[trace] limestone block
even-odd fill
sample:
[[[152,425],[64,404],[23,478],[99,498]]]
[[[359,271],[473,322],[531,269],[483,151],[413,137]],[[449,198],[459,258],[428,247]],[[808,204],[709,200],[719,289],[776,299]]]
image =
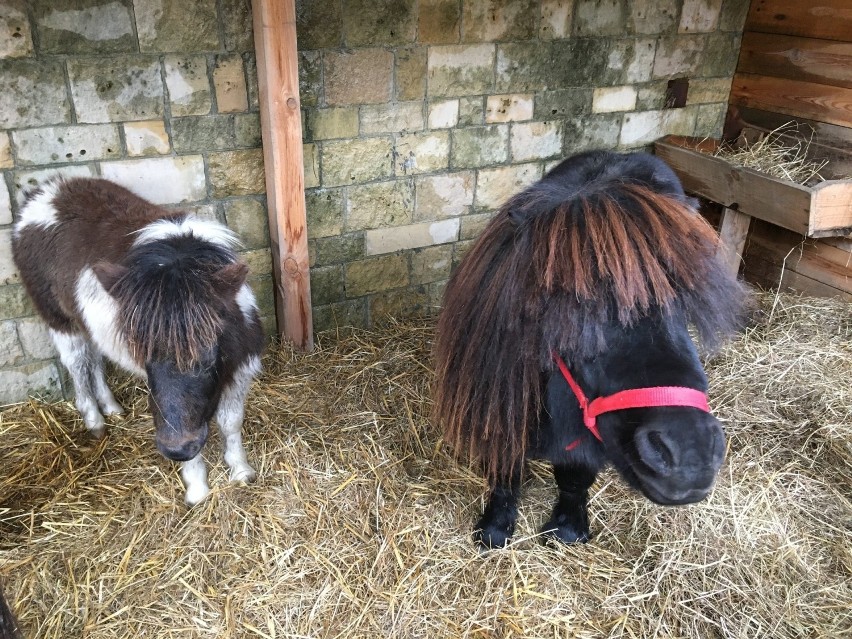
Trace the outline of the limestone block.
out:
[[[654,78],[664,78],[697,74],[702,68],[702,56],[706,43],[706,38],[702,35],[685,35],[659,38],[652,76]]]
[[[315,257],[315,265],[321,265],[336,264],[355,261],[365,256],[363,233],[352,233],[343,235],[320,238],[314,241]]]
[[[27,12],[27,3],[23,0],[5,0],[4,9],[0,14],[0,58],[15,58],[32,56],[33,51],[32,35]]]
[[[312,188],[320,185],[319,150],[316,144],[303,144],[303,168],[305,184],[305,188]]]
[[[624,69],[611,63],[611,54],[616,41],[610,38],[572,38],[567,40],[553,42],[551,48],[551,58],[547,67],[548,73],[548,88],[589,87],[604,86],[623,83]]]
[[[60,175],[66,177],[92,177],[97,175],[93,164],[62,166],[45,169],[18,171],[14,172],[13,189],[12,195],[19,206],[22,202],[24,192],[35,188],[46,180],[55,176]]]
[[[615,51],[618,51],[621,46],[620,42],[625,42],[627,47],[624,63],[617,62],[625,67],[624,82],[631,84],[645,82],[651,79],[656,48],[657,40],[653,38],[641,38],[634,40],[620,41],[616,46]]]
[[[480,96],[459,97],[459,114],[457,126],[475,126],[484,124],[484,114],[485,110],[484,103],[484,98]]]
[[[367,315],[367,300],[363,298],[322,306],[314,306],[313,311],[313,320],[315,332],[319,332],[348,327],[364,328],[368,326]]]
[[[369,297],[369,313],[372,325],[381,324],[391,318],[403,318],[424,316],[430,309],[430,298],[426,287],[418,286],[392,291],[383,292]]]
[[[415,42],[417,23],[416,0],[347,0],[343,5],[342,19],[345,44],[350,47],[397,45]]]
[[[140,51],[145,52],[197,52],[220,49],[216,4],[216,0],[196,0],[192,2],[170,2],[166,0],[134,0],[133,4],[136,21]]]
[[[504,95],[493,95],[487,97],[485,115],[486,123],[501,123],[505,122],[530,120],[533,116],[533,106],[534,96],[531,94],[508,94]]]
[[[463,2],[463,25],[462,42],[488,42],[514,40],[524,40],[532,38],[537,33],[538,4],[537,0],[490,0],[483,2]]]
[[[25,356],[30,359],[49,359],[57,356],[57,354],[49,334],[47,325],[39,318],[35,317],[21,319],[17,321],[17,326],[18,336]]]
[[[723,127],[728,106],[727,102],[713,104],[704,104],[698,105],[697,110],[695,129],[693,135],[702,138],[708,137],[713,138],[721,138]]]
[[[497,49],[495,92],[505,93],[524,93],[544,90],[550,87],[556,77],[550,61],[551,57],[552,46],[563,47],[564,43],[537,42],[529,42],[500,44]]]
[[[742,33],[748,12],[750,7],[750,3],[739,0],[723,0],[720,16],[719,25],[720,30],[725,31],[732,31],[736,33]]]
[[[413,184],[407,180],[390,181],[356,186],[349,189],[346,204],[346,230],[361,230],[403,225],[412,222],[414,199]]]
[[[411,175],[437,171],[449,167],[450,141],[450,135],[448,131],[432,131],[397,136],[395,151],[396,169],[396,175]]]
[[[68,70],[71,82],[71,91],[78,122],[83,123],[94,123],[162,118],[164,112],[163,93],[159,61],[147,57],[131,56],[116,56],[107,58],[68,60]]]
[[[455,97],[489,92],[493,84],[494,74],[495,44],[477,44],[475,45],[450,45],[430,47],[428,54],[427,70],[428,76],[428,92],[430,97]]]
[[[54,362],[36,362],[0,371],[0,405],[23,401],[30,395],[34,395],[48,399],[57,399],[62,396],[60,372]]]
[[[212,197],[220,198],[241,195],[252,195],[265,193],[265,177],[262,148],[211,153],[208,157],[208,163],[209,179]]]
[[[717,27],[719,23],[721,8],[723,0],[684,0],[682,9],[680,22],[678,28],[678,33],[697,33],[714,31]]]
[[[233,149],[235,142],[232,117],[224,115],[208,115],[206,116],[176,118],[172,119],[172,139],[175,151],[179,153],[194,153],[212,150],[222,150]]]
[[[32,303],[23,286],[21,285],[2,285],[0,288],[0,319],[8,319],[32,315],[35,313]]]
[[[741,33],[732,33],[714,32],[705,35],[705,46],[700,65],[700,74],[708,77],[732,77],[735,71],[741,46]]]
[[[539,164],[524,164],[520,165],[480,170],[478,175],[475,200],[476,207],[494,209],[498,208],[511,196],[538,180],[541,176],[541,168]]]
[[[206,199],[207,193],[203,159],[199,154],[186,156],[151,158],[101,163],[102,176],[124,186],[144,198],[157,204],[175,204]]]
[[[245,74],[249,109],[255,111],[259,110],[259,91],[256,59],[253,54],[244,54]]]
[[[428,124],[429,129],[439,129],[455,127],[459,121],[459,100],[446,100],[429,103]]]
[[[12,168],[13,164],[10,139],[8,132],[0,131],[0,169]]]
[[[67,123],[71,121],[70,102],[67,95],[65,83],[64,64],[61,60],[0,60],[0,129],[14,129]]]
[[[12,222],[11,199],[4,179],[2,179],[2,175],[0,175],[0,225],[4,225],[11,224]]]
[[[381,49],[359,49],[350,53],[340,52],[329,52],[324,55],[325,99],[329,106],[343,106],[355,104],[372,104],[388,102],[391,97],[393,64],[394,60],[392,52]]]
[[[608,113],[620,111],[629,111],[635,109],[637,100],[637,91],[635,87],[631,86],[619,86],[615,87],[609,87],[597,88],[593,90],[592,113]]]
[[[17,149],[17,159],[20,166],[90,161],[117,158],[121,156],[121,146],[117,126],[110,124],[84,126],[61,126],[22,130],[13,132],[13,139]]]
[[[411,252],[411,264],[410,279],[412,285],[424,284],[443,280],[449,277],[453,250],[452,245],[444,245],[425,247]]]
[[[256,249],[270,246],[267,210],[264,203],[254,198],[240,198],[232,200],[228,200],[223,203],[226,224],[240,237],[246,249]]]
[[[324,109],[311,109],[306,111],[306,121],[305,134],[308,139],[317,140],[348,138],[358,137],[359,125],[359,113],[357,107],[335,107]]]
[[[0,228],[0,286],[7,284],[17,284],[20,280],[20,275],[17,268],[12,259],[11,238],[12,229],[9,227],[4,228]]]
[[[534,114],[535,119],[542,119],[566,117],[574,117],[587,114],[591,111],[593,89],[572,88],[547,91],[537,93],[535,97]]]
[[[262,131],[259,113],[247,113],[245,114],[236,114],[234,117],[234,133],[235,143],[237,147],[260,147],[262,144]]]
[[[459,42],[460,34],[460,23],[461,17],[460,6],[457,0],[420,0],[419,4],[418,25],[418,41],[427,44],[451,44]]]
[[[368,230],[365,234],[365,250],[367,255],[374,255],[390,253],[402,250],[449,243],[458,240],[460,224],[459,218],[453,218],[434,222],[426,222],[403,226]]]
[[[448,218],[467,214],[472,206],[474,197],[474,173],[469,171],[417,178],[415,185],[416,191],[416,198],[414,219],[418,221]]]
[[[503,163],[508,159],[508,125],[495,125],[452,130],[452,136],[453,142],[451,154],[451,167],[456,168],[470,168]]]
[[[690,80],[687,98],[687,105],[709,103],[725,102],[729,99],[731,87],[731,77],[724,78],[698,78]]]
[[[248,108],[248,96],[242,58],[236,54],[227,54],[216,57],[213,69],[213,80],[217,106],[217,112],[222,113],[245,112]]]
[[[628,25],[634,33],[651,35],[672,33],[676,30],[678,18],[679,6],[682,0],[631,0],[628,4],[629,15],[628,20]]]
[[[389,137],[377,137],[324,143],[321,152],[322,179],[324,186],[337,186],[364,182],[391,176],[393,144]]]
[[[308,238],[318,238],[339,235],[343,228],[343,209],[344,195],[342,189],[318,189],[307,192],[305,196],[308,234]]]
[[[154,120],[150,121],[123,123],[124,135],[128,156],[161,155],[169,153],[170,149],[169,136],[165,129],[165,122],[161,120]]]
[[[563,139],[563,127],[561,121],[548,121],[544,122],[519,123],[512,126],[510,141],[511,156],[513,162],[521,162],[536,159],[552,158],[561,154]]]
[[[41,0],[32,3],[39,35],[39,49],[41,53],[60,54],[66,55],[79,54],[128,53],[136,50],[136,43],[133,33],[132,7],[128,4],[114,0],[110,2],[100,2],[73,0]]]
[[[628,0],[577,0],[574,12],[574,34],[580,36],[617,36],[623,34],[626,30],[628,6]]]
[[[422,100],[426,93],[427,65],[427,47],[410,47],[398,49],[396,54],[395,95],[397,100]]]
[[[342,44],[342,15],[340,2],[302,2],[297,13],[297,23],[298,45],[300,49],[313,50],[327,48],[339,48]]]
[[[210,86],[207,74],[207,62],[205,56],[166,55],[164,59],[165,79],[168,92],[172,117],[195,115],[205,115],[211,112],[212,104]]]
[[[324,305],[344,301],[344,290],[343,272],[344,270],[342,265],[333,265],[324,267],[315,267],[310,269],[311,289],[311,303],[317,305]]]
[[[16,326],[16,322],[12,320],[0,321],[0,366],[5,367],[20,364],[24,359],[25,355],[17,334]]]
[[[368,105],[360,107],[360,127],[361,135],[368,135],[380,133],[398,133],[422,130],[424,126],[423,103],[418,101],[416,102],[398,102],[390,104]]]
[[[427,284],[427,289],[429,293],[430,303],[430,312],[435,313],[441,308],[448,280],[446,279]]]
[[[477,238],[480,235],[494,215],[493,211],[487,213],[468,215],[461,218],[461,226],[459,240],[469,240]]]
[[[391,254],[357,261],[346,265],[345,270],[346,297],[358,297],[380,291],[403,287],[409,285],[409,277],[408,262],[404,254]]]
[[[245,262],[249,269],[249,276],[265,275],[271,273],[272,269],[272,263],[271,250],[268,248],[260,248],[239,253],[241,260]]]
[[[250,0],[221,0],[221,23],[224,31],[225,49],[229,51],[254,51],[254,43],[251,4]]]
[[[573,2],[570,0],[542,0],[541,5],[541,21],[539,29],[539,36],[541,40],[561,39],[570,37],[573,18]]]
[[[667,81],[664,80],[645,84],[638,87],[637,96],[636,110],[641,111],[662,109],[665,104],[667,88]]]
[[[655,140],[668,134],[681,135],[692,135],[695,127],[697,108],[692,107],[685,108],[631,113],[625,114],[618,143],[624,147],[631,147],[649,144]]]

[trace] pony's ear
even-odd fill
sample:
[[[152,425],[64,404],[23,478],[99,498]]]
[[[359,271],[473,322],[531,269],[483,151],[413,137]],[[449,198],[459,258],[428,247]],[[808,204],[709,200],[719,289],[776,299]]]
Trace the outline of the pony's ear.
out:
[[[248,266],[242,262],[234,262],[223,267],[213,274],[213,284],[217,291],[222,297],[229,298],[233,298],[245,282],[248,274]]]
[[[108,293],[112,289],[119,279],[127,273],[128,269],[122,265],[101,261],[96,263],[92,266],[92,270],[103,287]]]

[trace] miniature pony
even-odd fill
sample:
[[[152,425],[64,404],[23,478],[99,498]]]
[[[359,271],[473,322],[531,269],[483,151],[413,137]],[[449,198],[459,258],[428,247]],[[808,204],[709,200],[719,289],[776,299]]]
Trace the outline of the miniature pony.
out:
[[[524,459],[537,458],[551,462],[559,493],[551,516],[542,529],[545,538],[570,543],[589,540],[587,492],[603,465],[611,462],[630,485],[658,504],[687,504],[707,497],[726,451],[722,427],[706,405],[707,380],[687,327],[692,323],[708,349],[739,327],[746,303],[745,290],[719,261],[717,234],[697,213],[670,167],[654,156],[595,151],[567,159],[501,208],[463,259],[447,286],[436,339],[435,420],[444,425],[446,441],[481,464],[491,489],[486,509],[476,527],[475,537],[484,549],[506,545],[514,530]]]
[[[158,449],[168,459],[181,461],[188,505],[197,504],[209,494],[206,468],[200,452],[208,437],[208,421],[214,416],[222,434],[231,481],[254,481],[255,472],[246,459],[241,434],[245,399],[252,380],[259,371],[263,337],[254,295],[246,281],[248,267],[234,253],[240,241],[223,225],[155,206],[118,185],[102,179],[53,179],[27,194],[12,236],[13,256],[26,289],[47,326],[60,358],[73,380],[77,406],[89,431],[98,438],[104,436],[104,416],[123,413],[105,382],[102,355],[124,369],[147,380]]]

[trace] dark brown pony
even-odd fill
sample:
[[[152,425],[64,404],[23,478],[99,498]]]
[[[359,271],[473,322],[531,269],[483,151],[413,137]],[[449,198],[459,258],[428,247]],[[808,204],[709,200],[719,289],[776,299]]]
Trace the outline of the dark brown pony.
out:
[[[2,588],[0,588],[0,639],[19,639],[21,635],[19,629],[17,622],[8,605],[3,594]]]
[[[718,239],[713,229],[697,214],[673,172],[661,160],[649,155],[590,152],[567,159],[536,184],[507,201],[466,255],[447,286],[436,342],[435,420],[444,426],[446,440],[459,452],[480,463],[493,491],[476,532],[484,547],[504,545],[513,531],[523,461],[530,456],[552,461],[561,497],[544,531],[568,543],[589,538],[585,503],[588,488],[605,462],[612,462],[629,483],[658,503],[686,503],[706,496],[720,464],[724,447],[721,426],[711,415],[693,408],[676,407],[636,408],[603,414],[597,419],[602,442],[587,435],[578,402],[554,363],[554,354],[562,357],[589,398],[650,386],[681,386],[706,392],[706,379],[687,329],[692,323],[708,349],[739,326],[744,306],[744,290],[718,259]]]

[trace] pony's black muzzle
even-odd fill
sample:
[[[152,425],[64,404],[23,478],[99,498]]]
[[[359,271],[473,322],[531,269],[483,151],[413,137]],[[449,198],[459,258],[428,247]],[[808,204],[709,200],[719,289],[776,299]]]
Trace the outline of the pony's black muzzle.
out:
[[[188,436],[175,433],[171,435],[162,435],[158,433],[156,439],[156,445],[161,454],[168,459],[179,462],[187,461],[198,455],[206,442],[208,434],[208,428],[205,424],[201,429]]]

